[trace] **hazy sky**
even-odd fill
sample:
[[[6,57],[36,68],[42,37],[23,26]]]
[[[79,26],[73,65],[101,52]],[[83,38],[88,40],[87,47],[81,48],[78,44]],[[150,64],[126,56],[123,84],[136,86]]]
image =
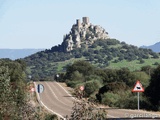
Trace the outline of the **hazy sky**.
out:
[[[0,48],[51,48],[51,47],[62,43],[63,39],[63,35],[69,33],[70,30],[73,24],[76,23],[76,19],[80,19],[85,16],[89,17],[92,24],[102,26],[109,34],[110,38],[115,38],[121,41],[125,41],[126,43],[131,44],[138,46],[145,45],[150,45],[160,41],[160,0],[0,0]]]

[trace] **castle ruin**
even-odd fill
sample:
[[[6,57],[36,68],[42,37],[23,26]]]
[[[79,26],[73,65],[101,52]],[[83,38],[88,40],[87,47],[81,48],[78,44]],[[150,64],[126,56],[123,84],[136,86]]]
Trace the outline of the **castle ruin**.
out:
[[[108,33],[101,27],[97,25],[94,25],[89,22],[89,17],[82,17],[82,23],[80,19],[78,19],[76,20],[76,24],[73,24],[73,25],[70,32],[69,33],[69,34],[64,35],[63,40],[62,47],[63,51],[68,51],[66,52],[73,50],[75,48],[81,48],[81,45],[84,44],[86,45],[84,46],[89,46],[94,43],[95,40],[101,39],[105,39],[109,38]]]
[[[88,25],[89,23],[89,17],[83,17],[82,20],[83,18],[83,23]]]
[[[82,20],[82,24],[80,19],[77,19],[76,24],[78,27],[79,28],[83,25],[88,25],[89,26],[90,25],[89,21],[89,17],[83,17]]]

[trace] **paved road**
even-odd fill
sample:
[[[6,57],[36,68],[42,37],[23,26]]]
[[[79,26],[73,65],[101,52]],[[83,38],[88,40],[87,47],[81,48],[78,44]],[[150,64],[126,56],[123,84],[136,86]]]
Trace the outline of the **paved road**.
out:
[[[73,108],[73,102],[74,100],[71,95],[67,94],[67,93],[61,85],[60,87],[60,84],[56,82],[37,82],[34,84],[38,85],[36,84],[42,84],[44,86],[44,90],[43,92],[39,94],[40,98],[40,100],[44,106],[52,112],[58,115],[59,116],[66,117],[64,116],[69,115],[70,117],[72,106]]]
[[[130,118],[132,120],[132,119],[141,120],[139,119],[147,120],[154,119],[158,119],[160,120],[160,113],[150,112],[145,111],[141,110],[138,111],[138,110],[121,109],[116,109],[108,108],[107,112],[108,110],[108,117],[111,118],[121,118],[121,120],[123,120],[123,118]]]
[[[41,84],[45,87],[44,92],[39,94],[40,96],[40,100],[43,105],[48,109],[54,113],[62,117],[65,117],[66,115],[70,116],[72,107],[73,107],[73,102],[74,100],[71,95],[68,94],[68,93],[59,83],[55,82],[37,82],[34,84]],[[160,114],[151,112],[140,111],[134,110],[121,109],[117,109],[107,108],[107,112],[108,118],[122,118],[121,120],[123,120],[123,118],[141,118],[141,119],[145,120],[145,118],[150,118],[159,117],[159,120],[160,120]],[[138,120],[140,119],[136,119]]]

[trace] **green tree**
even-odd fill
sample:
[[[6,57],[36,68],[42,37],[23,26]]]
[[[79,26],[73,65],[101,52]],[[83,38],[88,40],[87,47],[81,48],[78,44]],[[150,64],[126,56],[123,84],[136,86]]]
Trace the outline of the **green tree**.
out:
[[[141,67],[141,71],[147,72],[146,73],[150,76],[153,72],[153,68],[149,65]]]
[[[145,91],[145,95],[148,97],[150,102],[152,103],[154,111],[155,110],[160,110],[160,78],[159,80],[160,76],[160,64],[154,71],[152,75],[151,76],[150,84],[149,85],[146,89]]]
[[[9,120],[7,119],[19,120],[23,119],[26,120],[30,119],[34,119],[37,114],[32,106],[29,105],[27,100],[26,97],[26,83],[24,82],[25,78],[25,75],[23,70],[25,70],[24,66],[18,61],[4,60],[0,60],[0,99],[0,115],[1,119],[4,119]]]
[[[7,69],[5,66],[1,66],[0,69],[0,112],[2,119],[7,118],[11,119],[9,118],[13,117],[15,109],[15,104],[13,100],[12,92],[10,83],[10,79],[8,70],[8,66]]]
[[[85,78],[85,76],[89,76],[89,75],[93,74],[94,70],[94,67],[89,63],[85,61],[77,61],[75,62],[70,66],[67,67],[66,72],[65,78],[70,80],[72,75],[75,71],[77,71],[83,75]]]
[[[84,81],[84,78],[82,74],[80,73],[78,72],[80,71],[74,71],[72,75],[71,76],[71,80],[76,81]]]
[[[86,94],[86,97],[88,97],[97,90],[99,89],[100,85],[98,82],[99,81],[90,81],[86,83],[85,86],[85,90],[84,90]]]

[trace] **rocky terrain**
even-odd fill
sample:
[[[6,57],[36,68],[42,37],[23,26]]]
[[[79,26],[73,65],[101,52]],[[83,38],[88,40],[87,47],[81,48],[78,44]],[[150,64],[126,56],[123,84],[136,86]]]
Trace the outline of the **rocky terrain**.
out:
[[[78,18],[76,24],[73,24],[73,25],[70,32],[68,34],[64,35],[62,44],[58,46],[58,51],[60,51],[67,52],[72,50],[76,48],[81,48],[84,44],[87,47],[93,44],[94,42],[95,41],[101,39],[109,39],[108,32],[105,31],[105,29],[98,25],[94,25],[89,22],[89,18],[87,17],[83,17],[83,20],[81,24],[80,18],[79,20]],[[57,51],[57,49],[54,50]]]

